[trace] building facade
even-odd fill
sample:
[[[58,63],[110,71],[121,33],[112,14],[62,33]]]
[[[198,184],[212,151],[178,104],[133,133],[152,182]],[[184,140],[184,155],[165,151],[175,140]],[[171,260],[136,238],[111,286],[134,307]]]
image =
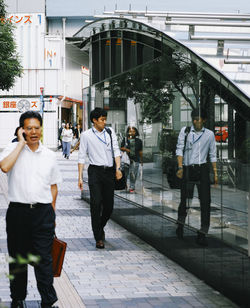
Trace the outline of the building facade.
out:
[[[88,70],[84,68],[88,62],[88,57],[73,46],[66,44],[66,36],[80,28],[84,23],[84,19],[79,17],[81,24],[77,23],[77,18],[73,17],[68,19],[66,16],[55,16],[48,11],[45,0],[38,1],[6,1],[8,17],[15,26],[14,34],[16,38],[17,48],[23,68],[23,73],[21,78],[17,78],[15,85],[8,91],[0,91],[0,127],[1,131],[0,140],[0,148],[4,148],[13,137],[21,112],[28,110],[42,111],[44,121],[43,140],[44,144],[50,148],[56,149],[58,145],[58,129],[61,125],[62,121],[67,122],[71,122],[73,126],[79,123],[84,126],[83,117],[82,87],[88,85]]]

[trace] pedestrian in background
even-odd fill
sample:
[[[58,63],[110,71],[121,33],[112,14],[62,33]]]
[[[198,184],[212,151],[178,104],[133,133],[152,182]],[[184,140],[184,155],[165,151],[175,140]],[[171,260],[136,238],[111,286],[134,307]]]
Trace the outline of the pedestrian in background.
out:
[[[78,185],[81,190],[83,190],[83,169],[86,162],[86,158],[88,155],[90,164],[88,168],[88,182],[90,193],[90,205],[92,229],[96,243],[96,248],[102,249],[104,246],[105,235],[104,228],[112,213],[114,201],[114,184],[115,176],[118,180],[122,177],[122,173],[120,169],[120,151],[119,149],[116,135],[112,128],[109,128],[111,134],[111,138],[106,128],[107,111],[100,108],[96,108],[90,112],[90,119],[93,124],[92,128],[89,129],[81,134],[79,151],[78,168]],[[114,174],[114,158],[116,167]],[[112,143],[113,145],[113,152],[112,149]]]
[[[27,260],[29,254],[40,256],[40,261],[34,267],[38,290],[41,296],[41,307],[44,308],[58,307],[53,305],[57,300],[57,296],[53,284],[52,258],[51,253],[53,240],[55,232],[55,213],[57,193],[57,184],[61,182],[61,176],[58,169],[55,153],[42,145],[40,141],[42,130],[42,119],[39,113],[32,111],[27,111],[21,115],[19,122],[20,128],[17,133],[18,137],[18,142],[10,143],[0,154],[0,168],[8,177],[8,198],[10,202],[6,215],[7,244],[10,257],[16,259],[19,255]],[[13,278],[10,282],[10,289],[12,301],[11,308],[22,308],[26,307],[24,300],[27,294],[27,264],[16,263],[9,263],[9,271]]]
[[[12,138],[12,142],[18,142],[18,136],[17,138],[18,134],[18,130],[21,128],[19,127],[18,126],[15,130],[14,136],[16,137],[13,139]]]
[[[69,123],[67,123],[65,127],[62,131],[62,140],[63,152],[63,156],[68,159],[69,159],[70,154],[71,144],[73,136],[73,132],[71,128]]]
[[[78,125],[74,128],[73,135],[73,140],[71,145],[73,149],[69,152],[72,153],[79,145],[80,137],[80,133],[81,135],[82,130],[80,126],[80,124],[76,124]],[[78,143],[78,146],[77,145]]]
[[[65,127],[65,124],[64,121],[59,129],[58,134],[58,138],[59,144],[58,149],[61,149],[62,147],[62,131]]]
[[[74,135],[78,142],[80,140],[80,136],[82,132],[82,129],[80,125],[81,124],[77,124],[77,125],[74,131]]]
[[[129,171],[130,186],[129,190],[130,194],[135,192],[135,185],[138,173],[139,166],[140,162],[142,167],[143,165],[143,148],[142,141],[139,137],[139,133],[136,127],[129,126],[127,129],[126,134],[126,138],[124,138],[121,144],[121,150],[126,152],[128,155],[130,160]]]
[[[206,235],[208,232],[210,224],[210,205],[211,201],[210,184],[210,170],[208,161],[208,157],[212,165],[214,174],[214,181],[216,185],[218,182],[216,160],[216,146],[214,132],[204,127],[207,118],[205,110],[198,108],[192,111],[191,115],[193,124],[190,129],[190,132],[186,135],[185,131],[186,127],[182,128],[179,135],[176,152],[178,164],[177,178],[178,176],[181,180],[181,201],[178,210],[178,226],[176,232],[179,239],[183,239],[183,228],[187,214],[187,199],[191,199],[193,197],[194,185],[197,186],[199,196],[201,211],[201,226],[198,232],[196,241],[198,245],[207,246],[207,242]]]

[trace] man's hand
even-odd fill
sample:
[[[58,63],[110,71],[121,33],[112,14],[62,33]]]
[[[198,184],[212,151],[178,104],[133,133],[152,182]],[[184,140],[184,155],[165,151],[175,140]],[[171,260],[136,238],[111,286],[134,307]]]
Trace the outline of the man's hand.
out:
[[[122,178],[122,173],[119,169],[117,170],[116,171],[116,179],[118,180]]]
[[[178,169],[177,173],[176,171],[176,176],[180,179],[184,178],[183,177],[183,169],[181,168],[182,169]]]
[[[78,181],[78,186],[81,191],[83,190],[83,182],[82,178],[79,178]]]

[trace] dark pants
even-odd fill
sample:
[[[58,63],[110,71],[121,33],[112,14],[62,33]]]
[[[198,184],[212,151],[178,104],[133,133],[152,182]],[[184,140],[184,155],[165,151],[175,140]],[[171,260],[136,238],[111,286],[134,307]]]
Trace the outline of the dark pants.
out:
[[[206,233],[208,232],[210,224],[210,208],[211,198],[210,189],[209,168],[209,164],[203,164],[201,165],[196,165],[185,167],[184,165],[184,169],[183,178],[181,184],[181,201],[178,210],[178,220],[181,224],[185,224],[185,219],[187,215],[187,199],[193,198],[194,185],[197,185],[198,193],[200,202],[201,214],[201,226],[200,231]]]
[[[90,193],[90,202],[91,220],[92,228],[95,240],[97,241],[102,240],[103,230],[112,213],[113,209],[114,199],[114,171],[113,167],[104,169],[103,167],[99,166],[90,165],[88,169],[88,181]]]
[[[34,267],[38,290],[41,296],[42,304],[46,304],[51,305],[58,300],[53,284],[53,277],[51,252],[55,226],[55,213],[51,204],[39,204],[39,207],[31,208],[19,203],[13,203],[11,202],[7,211],[6,218],[7,242],[9,255],[14,258],[15,258],[19,255],[26,258],[29,253],[40,256],[40,261]],[[27,265],[22,265],[15,263],[10,263],[9,268],[10,274],[14,276],[14,280],[10,280],[11,299],[24,300],[27,293]]]

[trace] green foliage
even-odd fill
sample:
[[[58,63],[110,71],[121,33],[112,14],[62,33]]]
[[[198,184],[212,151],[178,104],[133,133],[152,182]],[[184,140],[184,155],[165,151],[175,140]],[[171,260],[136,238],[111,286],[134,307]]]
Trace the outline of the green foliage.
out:
[[[148,123],[161,122],[166,125],[168,122],[170,113],[169,108],[174,99],[172,85],[164,80],[162,80],[159,74],[159,67],[161,64],[161,58],[148,65],[143,66],[112,79],[107,88],[100,90],[109,90],[111,98],[119,100],[118,99],[123,97],[128,98],[133,98],[135,104],[140,104],[142,115],[142,121]],[[98,86],[102,88],[102,85]]]
[[[10,257],[8,258],[8,262],[11,264],[16,263],[21,266],[21,265],[25,265],[29,264],[34,265],[39,264],[41,257],[36,255],[31,254],[29,253],[26,258],[22,257],[21,255],[17,255],[17,257],[15,258]],[[14,277],[15,273],[7,275],[10,280],[14,279]],[[19,271],[19,269],[16,270]]]
[[[15,81],[15,77],[20,77],[22,72],[22,68],[16,50],[16,46],[13,35],[13,24],[12,24],[6,20],[6,13],[5,6],[3,0],[0,0],[0,73],[0,90],[9,90],[13,86]]]
[[[171,81],[173,84],[176,90],[180,92],[181,94],[193,109],[195,108],[195,103],[190,99],[185,90],[185,89],[189,89],[189,90],[194,96],[196,101],[200,100],[199,99],[199,80],[202,80],[202,69],[197,66],[191,59],[189,54],[186,54],[182,52],[177,51],[172,53],[171,63],[173,72]]]
[[[170,107],[173,103],[175,98],[176,92],[180,93],[190,105],[193,108],[195,108],[196,102],[191,101],[190,97],[194,97],[197,102],[199,99],[199,81],[202,77],[202,72],[192,60],[189,55],[179,51],[173,51],[171,50],[149,63],[145,64],[111,79],[107,87],[103,89],[103,84],[99,85],[100,90],[108,90],[110,94],[110,97],[117,101],[122,98],[132,98],[135,104],[140,104],[140,108],[142,117],[142,122],[152,123],[159,122],[166,126],[169,121],[170,111]],[[187,94],[187,89],[189,89],[189,94]]]

